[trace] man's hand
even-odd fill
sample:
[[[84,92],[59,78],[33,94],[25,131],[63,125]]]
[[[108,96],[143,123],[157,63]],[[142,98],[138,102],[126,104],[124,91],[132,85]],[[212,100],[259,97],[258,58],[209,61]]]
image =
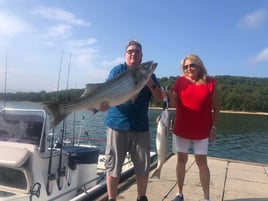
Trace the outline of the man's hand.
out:
[[[105,101],[101,103],[100,106],[99,111],[104,112],[108,110],[110,106],[109,105],[107,101]]]
[[[148,87],[151,89],[157,88],[156,87],[153,80],[152,79],[151,77],[146,85]]]

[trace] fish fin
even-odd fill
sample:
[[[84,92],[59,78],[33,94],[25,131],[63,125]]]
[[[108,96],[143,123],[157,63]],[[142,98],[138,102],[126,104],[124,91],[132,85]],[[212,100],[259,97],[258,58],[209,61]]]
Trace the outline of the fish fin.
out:
[[[67,115],[64,111],[63,109],[63,105],[56,102],[43,102],[42,104],[44,109],[47,113],[49,115],[50,121],[50,128],[53,128],[57,126]]]
[[[95,89],[99,87],[99,85],[102,85],[98,83],[94,83],[92,84],[91,82],[90,84],[86,84],[86,86],[84,92],[81,96],[82,97],[88,96],[88,95],[94,91]]]
[[[156,123],[160,123],[159,122],[161,119],[161,115],[162,114],[158,115],[156,119]]]
[[[151,177],[151,178],[155,178],[160,179],[161,171],[161,169],[156,169],[153,173]]]

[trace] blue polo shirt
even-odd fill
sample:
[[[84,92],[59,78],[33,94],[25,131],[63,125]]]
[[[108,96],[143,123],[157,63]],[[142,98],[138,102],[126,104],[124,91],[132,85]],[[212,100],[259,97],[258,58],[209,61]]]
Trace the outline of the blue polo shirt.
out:
[[[108,111],[105,120],[105,125],[115,130],[142,132],[148,131],[149,129],[148,109],[150,100],[151,100],[152,94],[149,88],[146,85],[140,92],[137,98],[134,103],[130,100],[120,105],[116,106],[111,106]],[[128,69],[126,64],[121,64],[114,67],[111,71],[109,75],[107,80],[109,80]],[[152,77],[153,81],[159,86],[155,75],[153,73]]]

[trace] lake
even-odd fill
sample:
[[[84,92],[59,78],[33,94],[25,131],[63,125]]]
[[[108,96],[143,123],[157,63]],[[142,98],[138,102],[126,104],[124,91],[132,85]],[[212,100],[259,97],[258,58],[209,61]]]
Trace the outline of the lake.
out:
[[[216,139],[209,147],[208,155],[210,156],[222,158],[226,159],[230,159],[268,164],[268,115],[247,114],[243,114],[221,113],[219,120]],[[81,111],[74,114],[70,114],[67,119],[67,137],[71,138],[75,132],[75,136],[80,135],[81,139],[83,139],[82,143],[89,140],[91,144],[98,146],[102,152],[104,152],[106,131],[104,123],[105,112],[101,112],[94,114],[90,111]],[[157,125],[155,121],[156,117],[162,112],[159,110],[151,109],[149,112],[151,140],[151,150],[155,152],[155,141],[156,127]],[[5,107],[28,108],[41,109],[40,103],[12,102],[7,102]],[[170,134],[170,138],[169,149],[172,150],[172,134]],[[61,126],[59,126],[54,130],[60,134]],[[0,102],[0,108],[3,107],[3,102]],[[49,128],[46,133],[52,132]],[[172,115],[174,115],[175,111],[171,111]],[[192,153],[192,148],[189,152]]]

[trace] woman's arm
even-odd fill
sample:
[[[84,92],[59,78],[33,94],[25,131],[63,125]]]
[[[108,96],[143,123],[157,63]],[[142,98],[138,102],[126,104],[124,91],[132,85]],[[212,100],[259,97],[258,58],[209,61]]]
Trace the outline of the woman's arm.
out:
[[[218,94],[216,88],[213,93],[212,100],[212,109],[213,115],[212,113],[213,126],[217,127],[216,126],[218,121],[220,110],[220,108],[218,98]]]
[[[219,118],[220,108],[218,98],[218,94],[216,90],[216,87],[214,91],[213,90],[212,101],[212,120],[213,122],[209,137],[209,142],[213,142],[216,136],[217,125],[218,119]]]

